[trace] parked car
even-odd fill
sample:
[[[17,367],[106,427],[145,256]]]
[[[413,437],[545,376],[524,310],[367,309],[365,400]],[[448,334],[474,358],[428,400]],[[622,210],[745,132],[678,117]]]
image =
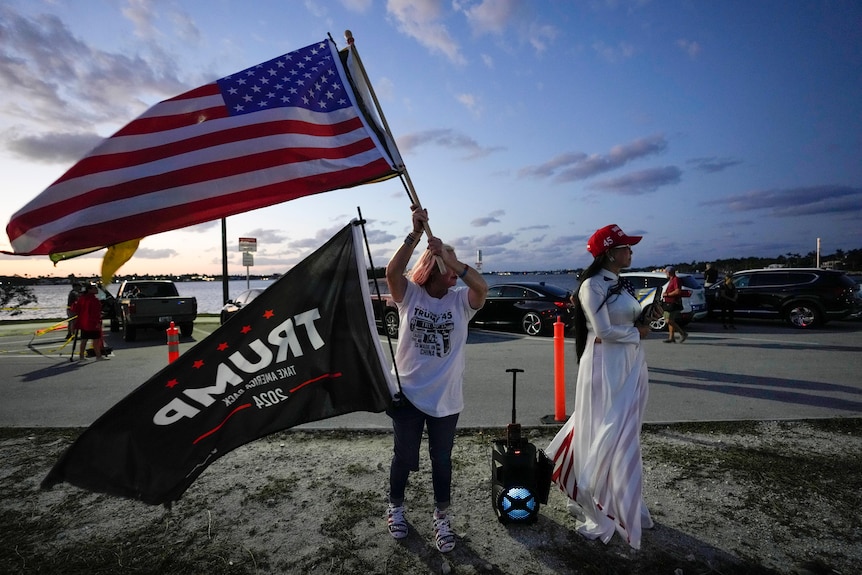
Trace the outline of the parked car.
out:
[[[379,329],[389,337],[397,339],[400,322],[399,314],[396,305],[388,291],[388,286],[385,279],[379,279],[375,288],[375,280],[369,280],[369,290],[376,323]]]
[[[738,289],[738,298],[735,308],[736,317],[748,318],[783,319],[793,327],[805,329],[822,325],[831,320],[844,318],[859,312],[862,304],[858,298],[856,284],[845,272],[815,268],[780,268],[747,270],[734,273],[731,279]],[[707,290],[707,302],[711,313],[718,313],[720,306],[717,295],[719,283]]]
[[[126,280],[121,283],[116,296],[119,313],[119,321],[124,340],[128,342],[135,341],[139,329],[166,329],[172,321],[179,329],[181,335],[186,338],[192,335],[194,322],[197,316],[197,302],[195,297],[180,296],[174,282],[169,280]]]
[[[220,312],[220,323],[223,324],[227,321],[240,309],[249,303],[266,290],[263,288],[251,288],[242,292],[234,298],[229,300],[222,308]]]
[[[683,292],[682,302],[683,306],[678,322],[681,325],[685,325],[694,320],[699,320],[707,317],[708,312],[704,288],[694,275],[682,273],[677,273]],[[622,272],[621,277],[627,278],[633,285],[638,299],[644,308],[654,301],[655,297],[660,298],[668,283],[667,275],[663,272]],[[662,317],[651,322],[650,326],[653,331],[661,331],[666,329],[666,320]]]
[[[378,328],[393,338],[398,338],[399,318],[397,309],[388,291],[388,287],[385,280],[380,280],[378,284],[380,291],[379,299],[373,280],[369,280],[369,290],[372,302],[372,306]],[[263,292],[265,288],[253,288],[242,292],[235,298],[224,305],[220,313],[220,318],[222,325],[235,314],[238,310],[247,305]]]
[[[855,275],[849,275],[848,277],[855,282],[856,286],[857,311],[851,314],[849,317],[856,319],[862,318],[862,275],[853,274]]]
[[[543,282],[519,282],[490,285],[484,306],[475,315],[471,321],[470,325],[495,328],[515,328],[530,336],[553,333],[553,325],[559,316],[567,330],[573,325],[573,306],[570,300],[571,292],[561,287]]]

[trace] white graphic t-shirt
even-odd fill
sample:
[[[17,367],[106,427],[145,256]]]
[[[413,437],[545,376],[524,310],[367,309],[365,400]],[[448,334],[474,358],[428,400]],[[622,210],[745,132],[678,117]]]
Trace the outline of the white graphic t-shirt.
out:
[[[408,281],[404,299],[397,305],[400,317],[398,344],[395,359],[404,395],[418,410],[435,417],[443,417],[461,412],[463,408],[462,384],[465,365],[464,348],[468,331],[467,324],[476,312],[470,306],[468,298],[469,289],[465,287],[451,288],[442,299],[431,297],[424,288]]]

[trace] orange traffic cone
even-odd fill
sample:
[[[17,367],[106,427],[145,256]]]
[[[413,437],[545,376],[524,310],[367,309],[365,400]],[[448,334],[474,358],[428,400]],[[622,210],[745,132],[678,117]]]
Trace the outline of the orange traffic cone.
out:
[[[179,330],[172,321],[166,331],[168,348],[168,362],[171,363],[179,358]]]

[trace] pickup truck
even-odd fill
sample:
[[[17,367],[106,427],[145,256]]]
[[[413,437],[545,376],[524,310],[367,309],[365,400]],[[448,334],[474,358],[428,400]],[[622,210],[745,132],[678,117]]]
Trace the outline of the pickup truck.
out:
[[[174,283],[168,280],[126,280],[120,285],[116,298],[117,318],[125,341],[135,341],[138,329],[152,328],[167,329],[172,321],[178,327],[182,336],[187,337],[192,335],[194,322],[197,314],[197,302],[195,297],[181,297]]]

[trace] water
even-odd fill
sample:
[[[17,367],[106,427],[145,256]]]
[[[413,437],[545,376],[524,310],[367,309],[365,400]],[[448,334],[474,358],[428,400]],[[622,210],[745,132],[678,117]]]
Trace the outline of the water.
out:
[[[23,308],[21,315],[11,316],[6,313],[0,313],[0,319],[31,320],[40,320],[66,317],[66,303],[70,285],[36,285],[31,288],[37,299],[37,303]],[[223,306],[223,287],[220,281],[200,281],[196,282],[175,282],[180,295],[188,297],[194,296],[197,300],[199,314],[218,314]],[[529,281],[542,281],[573,291],[578,283],[575,274],[513,274],[511,275],[484,275],[489,285],[493,285],[506,282]],[[229,297],[233,298],[249,287],[254,288],[261,287],[266,288],[276,280],[242,280],[229,280]],[[119,284],[110,286],[109,291],[115,295]]]
[[[0,319],[31,320],[37,320],[66,317],[66,300],[71,287],[67,285],[38,285],[32,286],[32,290],[37,299],[37,303],[24,308],[20,315],[11,316],[6,313],[0,314]],[[194,296],[197,300],[199,314],[218,314],[223,305],[223,284],[218,281],[200,281],[196,282],[175,282],[180,296],[190,297]],[[229,297],[233,298],[247,289],[247,281],[243,279],[229,281]],[[272,284],[274,280],[252,280],[248,281],[249,288],[266,287]],[[119,283],[110,286],[108,291],[115,295],[119,287]]]

